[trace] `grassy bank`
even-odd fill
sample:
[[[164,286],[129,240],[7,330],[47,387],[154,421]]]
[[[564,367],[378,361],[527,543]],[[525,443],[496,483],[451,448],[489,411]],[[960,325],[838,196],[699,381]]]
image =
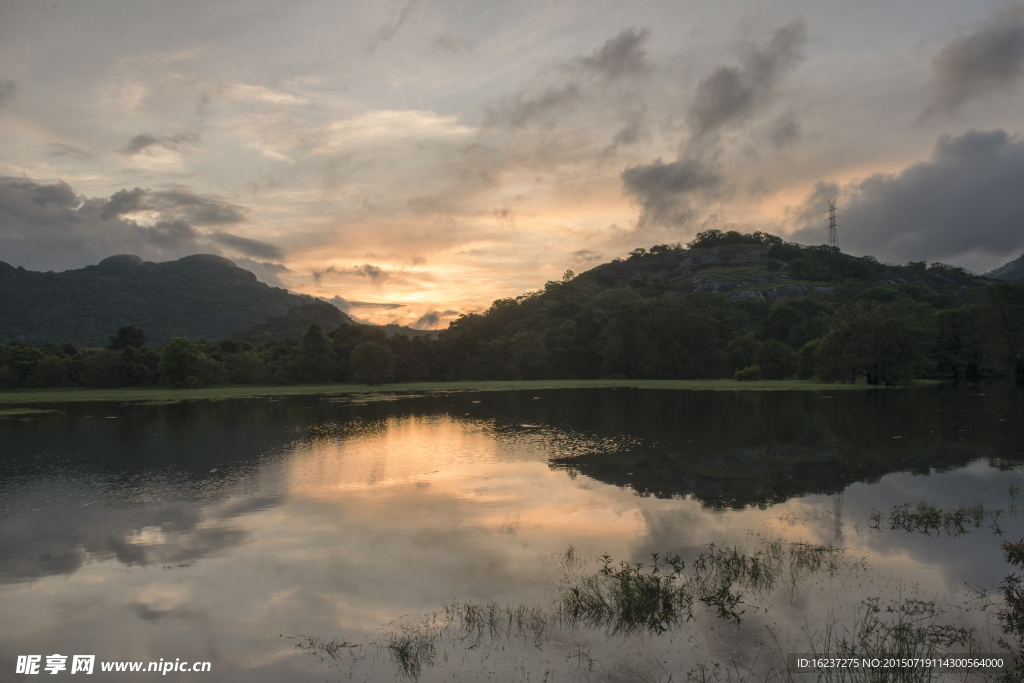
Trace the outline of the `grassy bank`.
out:
[[[722,379],[718,380],[553,380],[517,381],[431,382],[381,385],[335,384],[270,386],[239,385],[206,387],[197,389],[175,389],[167,387],[130,387],[110,389],[83,388],[25,389],[0,391],[0,406],[81,401],[124,401],[169,402],[276,396],[360,394],[365,393],[478,391],[596,388],[629,388],[685,390],[746,391],[780,390],[785,391],[836,391],[878,389],[866,384],[828,384],[806,380],[788,380],[743,382]]]

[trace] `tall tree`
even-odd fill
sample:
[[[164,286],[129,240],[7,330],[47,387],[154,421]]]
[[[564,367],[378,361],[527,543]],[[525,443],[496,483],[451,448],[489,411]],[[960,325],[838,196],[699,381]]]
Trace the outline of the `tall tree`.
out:
[[[1024,282],[1019,281],[997,283],[986,288],[984,294],[991,307],[994,320],[993,330],[996,336],[997,349],[1006,364],[1008,377],[1012,382],[1016,377],[1018,357],[1024,348]]]

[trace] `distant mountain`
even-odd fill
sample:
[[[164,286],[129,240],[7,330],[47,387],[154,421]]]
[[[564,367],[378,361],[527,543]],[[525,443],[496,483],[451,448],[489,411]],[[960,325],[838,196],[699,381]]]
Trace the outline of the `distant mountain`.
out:
[[[443,330],[425,330],[417,329],[402,325],[391,323],[383,326],[388,337],[392,337],[398,335],[403,335],[410,338],[419,337],[428,337],[436,339]]]
[[[1002,280],[1017,280],[1024,279],[1024,254],[1018,258],[1002,266],[984,274],[985,277]]]
[[[107,345],[108,337],[127,324],[143,328],[151,345],[161,345],[173,337],[219,339],[248,326],[264,324],[269,315],[296,318],[330,316],[348,323],[351,319],[331,305],[334,313],[319,311],[321,303],[306,295],[299,295],[259,282],[254,275],[224,258],[208,254],[191,255],[174,261],[157,263],[144,261],[138,256],[124,254],[108,257],[97,265],[60,272],[35,272],[0,262],[0,343],[20,342],[35,346],[49,342],[95,347]],[[312,305],[317,309],[311,312],[304,309]]]
[[[255,344],[271,341],[278,341],[290,338],[301,339],[313,323],[319,323],[327,334],[342,324],[351,324],[355,321],[332,304],[317,300],[312,302],[292,308],[283,316],[268,316],[263,323],[254,323],[242,329],[232,332],[231,337],[240,341],[249,341]]]

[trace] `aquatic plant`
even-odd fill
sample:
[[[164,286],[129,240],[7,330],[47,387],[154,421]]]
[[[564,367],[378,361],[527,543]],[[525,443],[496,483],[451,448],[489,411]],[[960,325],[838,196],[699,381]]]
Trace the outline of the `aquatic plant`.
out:
[[[347,650],[358,647],[356,644],[352,644],[346,641],[339,641],[335,638],[330,641],[326,641],[318,636],[307,636],[303,640],[296,644],[296,648],[306,650],[321,661],[328,657],[332,659],[338,659],[341,653]]]
[[[939,619],[944,610],[940,603],[916,599],[897,599],[883,605],[877,597],[863,600],[864,611],[854,622],[852,629],[841,628],[834,618],[827,623],[819,637],[809,634],[813,655],[819,658],[857,658],[872,657],[884,652],[886,657],[901,659],[933,658],[949,652],[954,648],[971,653],[980,651],[972,629],[940,623]],[[820,683],[922,683],[945,679],[945,673],[922,667],[898,669],[860,668],[817,670],[814,680]],[[788,671],[787,681],[808,680],[805,675]]]
[[[560,619],[569,627],[585,626],[606,629],[612,634],[661,633],[695,618],[694,606],[699,602],[713,610],[717,617],[738,625],[744,613],[742,589],[763,593],[773,589],[788,568],[794,584],[798,577],[824,570],[833,571],[837,568],[842,550],[831,546],[818,546],[772,540],[761,549],[752,553],[736,548],[723,548],[710,544],[696,556],[688,572],[680,556],[654,554],[652,564],[621,562],[615,568],[609,555],[602,556],[603,566],[596,574],[563,589],[559,605]]]
[[[389,636],[387,647],[390,653],[392,660],[402,675],[409,678],[418,679],[424,666],[433,666],[436,655],[435,641],[436,637],[433,633],[413,629],[404,629],[400,632],[392,632]]]
[[[536,646],[543,642],[549,634],[555,620],[553,616],[536,607],[521,605],[508,605],[502,606],[492,601],[484,604],[469,602],[455,602],[444,607],[446,624],[443,630],[447,631],[453,627],[460,642],[469,642],[469,648],[475,648],[482,642],[485,636],[493,642],[501,638],[509,638],[518,637]]]
[[[980,530],[983,521],[990,520],[992,527],[999,533],[997,521],[1003,510],[988,510],[981,501],[968,505],[943,508],[925,501],[914,503],[906,503],[894,506],[890,512],[888,520],[891,529],[901,529],[910,532],[924,533],[929,535],[943,531],[948,535],[957,536],[970,532],[970,526]],[[879,529],[880,516],[876,517],[874,510],[871,517],[874,521],[873,528]]]

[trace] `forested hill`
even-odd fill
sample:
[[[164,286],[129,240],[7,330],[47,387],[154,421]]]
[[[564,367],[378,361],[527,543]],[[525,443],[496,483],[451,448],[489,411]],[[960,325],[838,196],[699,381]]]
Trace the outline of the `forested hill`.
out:
[[[351,323],[335,307],[261,285],[248,273],[217,257],[191,257],[167,264],[146,264],[125,257],[71,273],[28,273],[7,267],[0,275],[0,307],[18,306],[19,321],[53,344],[0,346],[0,387],[151,384],[190,386],[221,383],[368,382],[451,380],[590,378],[690,379],[733,378],[739,380],[801,378],[894,385],[920,378],[974,382],[997,377],[1018,378],[1018,359],[1024,351],[1024,281],[1000,282],[943,263],[882,264],[870,256],[853,257],[823,246],[801,246],[764,233],[743,234],[713,230],[701,233],[687,245],[654,245],[579,274],[568,272],[535,291],[495,301],[486,311],[461,316],[436,336],[389,335],[384,327]],[[50,284],[49,289],[17,284],[35,278]]]
[[[146,262],[134,255],[114,255],[93,266],[61,272],[34,272],[0,262],[0,343],[20,342],[34,347],[46,343],[68,343],[89,347],[103,347],[120,327],[130,325],[143,328],[151,344],[160,345],[177,336],[218,339],[252,324],[263,324],[268,316],[285,316],[293,308],[313,304],[315,299],[260,283],[252,273],[217,255],[200,254],[162,263]],[[335,312],[346,322],[350,319],[335,308]]]
[[[873,382],[897,382],[920,376],[969,378],[1003,370],[1007,349],[997,348],[991,298],[984,295],[994,281],[942,263],[881,264],[871,256],[853,257],[823,246],[801,246],[764,233],[743,234],[713,230],[702,233],[687,245],[654,245],[580,274],[566,273],[562,280],[548,282],[542,290],[495,302],[487,312],[462,317],[441,334],[438,351],[447,377],[548,377],[717,378],[748,369],[752,378],[782,378],[797,374],[834,379],[861,376]]]

